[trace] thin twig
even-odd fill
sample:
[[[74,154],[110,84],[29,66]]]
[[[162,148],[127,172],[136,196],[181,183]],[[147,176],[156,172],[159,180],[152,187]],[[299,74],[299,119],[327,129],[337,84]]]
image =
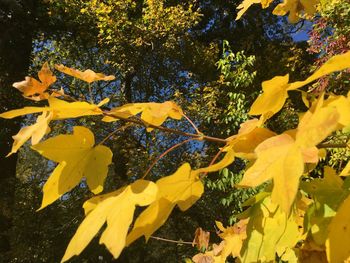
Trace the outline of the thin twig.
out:
[[[192,245],[193,242],[184,241],[178,240],[174,240],[158,237],[154,236],[150,236],[150,238],[157,240],[168,242],[173,243],[181,244]]]
[[[167,154],[176,148],[190,141],[196,140],[196,138],[191,138],[186,140],[185,140],[171,147],[161,154],[151,165],[144,174],[142,178],[143,179],[145,178],[157,162]]]
[[[121,116],[114,114],[116,113],[107,112],[103,112],[104,115],[112,117],[129,122],[135,123],[135,124],[143,126],[147,128],[152,128],[160,130],[164,132],[190,137],[194,138],[198,140],[204,140],[219,143],[225,144],[227,143],[226,139],[224,139],[198,134],[189,133],[178,130],[173,129],[162,126],[157,126],[146,122],[140,119],[133,117],[135,118],[128,118]]]
[[[202,134],[198,129],[191,119],[186,115],[183,113],[182,115],[191,125],[195,130],[197,133],[198,134]]]
[[[124,130],[129,127],[133,125],[129,123],[125,125],[116,129],[107,135],[102,141],[97,144],[100,145],[101,145],[106,141],[112,136],[119,131]]]

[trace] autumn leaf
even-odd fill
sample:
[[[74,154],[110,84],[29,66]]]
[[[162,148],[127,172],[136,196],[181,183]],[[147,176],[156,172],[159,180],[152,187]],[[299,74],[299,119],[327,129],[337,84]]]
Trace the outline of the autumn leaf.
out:
[[[185,163],[172,175],[161,178],[156,183],[159,189],[156,201],[144,210],[136,220],[133,228],[127,238],[127,247],[134,241],[143,235],[145,236],[146,240],[158,229],[163,225],[176,205],[180,208],[181,211],[185,211],[191,207],[201,196],[204,190],[204,186],[196,174],[192,172],[189,164]]]
[[[227,258],[227,257],[232,256],[233,258],[238,257],[240,257],[240,253],[243,243],[243,242],[247,237],[246,228],[248,221],[249,220],[245,219],[242,220],[230,227],[224,228],[222,224],[222,223],[217,221],[216,224],[219,229],[222,233],[218,234],[224,241],[224,246],[219,256],[220,256],[220,262],[225,263]]]
[[[62,65],[55,65],[55,68],[60,71],[66,74],[82,80],[86,82],[90,83],[101,80],[107,81],[114,80],[115,78],[115,76],[111,75],[107,76],[101,73],[96,73],[93,71],[89,69],[84,71],[83,72],[78,70],[67,67],[61,64]]]
[[[75,118],[83,116],[96,115],[101,115],[102,111],[99,107],[108,102],[108,98],[104,100],[97,105],[84,102],[68,102],[52,97],[48,98],[49,106],[41,107],[26,107],[19,109],[17,109],[6,112],[0,114],[0,117],[10,119],[20,116],[25,115],[36,113],[50,111],[54,113],[52,119],[54,120],[71,118]]]
[[[33,146],[34,145],[38,143],[43,137],[46,134],[50,131],[50,129],[48,125],[51,120],[53,116],[52,112],[43,112],[37,119],[36,123],[30,126],[27,126],[21,129],[17,134],[13,136],[14,142],[11,151],[7,156],[7,157],[14,153],[16,153],[19,148],[29,139],[31,138],[31,142]]]
[[[65,193],[73,189],[85,176],[89,189],[96,194],[103,190],[103,184],[108,172],[108,166],[111,162],[112,158],[112,152],[108,147],[100,145],[94,146],[95,142],[93,133],[87,128],[79,126],[74,126],[72,135],[60,135],[49,139],[31,147],[48,159],[59,163],[48,179],[43,188],[44,195],[41,206],[39,210],[52,203]]]
[[[266,8],[274,1],[272,0],[243,0],[241,4],[236,8],[240,10],[239,11],[237,15],[236,20],[239,20],[242,16],[249,8],[250,6],[254,4],[261,3],[262,8]]]
[[[328,237],[326,243],[326,249],[328,261],[332,263],[343,262],[348,262],[350,259],[350,215],[349,211],[350,207],[350,197],[348,196],[341,205],[338,210],[336,216],[332,220],[329,226],[329,232]]]
[[[261,143],[255,150],[257,157],[256,162],[247,170],[238,186],[255,187],[268,180],[273,179],[274,183],[272,194],[273,201],[280,205],[283,211],[284,211],[288,214],[296,195],[299,183],[299,179],[303,172],[304,166],[303,157],[300,149],[296,146],[293,138],[286,134],[282,134],[268,139]]]
[[[127,104],[113,109],[109,112],[109,116],[103,118],[104,121],[109,122],[118,120],[118,117],[123,119],[131,117],[141,113],[141,118],[145,123],[146,125],[149,124],[156,126],[162,125],[167,118],[170,118],[178,120],[182,119],[183,113],[180,107],[171,101],[167,101],[163,103],[156,103],[152,102],[146,103],[137,103]],[[154,129],[148,126],[147,131],[153,130]]]
[[[291,23],[294,23],[298,22],[302,14],[303,13],[304,13],[309,16],[311,16],[315,14],[317,9],[317,5],[319,2],[319,0],[284,0],[283,2],[276,6],[277,7],[273,10],[273,14],[281,16],[285,16],[288,12],[289,14],[288,18]]]
[[[192,241],[192,246],[196,246],[198,250],[202,251],[203,250],[207,250],[209,245],[210,233],[211,232],[205,231],[200,227],[198,228],[197,228],[195,232],[195,236],[193,242]]]
[[[239,5],[238,5],[237,9],[239,9],[239,12],[237,14],[236,20],[239,20],[242,16],[249,8],[250,6],[254,4],[261,3],[261,0],[243,0],[241,4]]]
[[[252,115],[257,115],[268,114],[270,117],[282,109],[286,99],[288,98],[288,91],[295,90],[304,86],[326,75],[336,71],[340,71],[350,67],[350,50],[348,52],[340,55],[336,55],[331,58],[316,71],[307,79],[303,81],[298,81],[293,83],[289,83],[289,75],[281,76],[277,76],[268,81],[264,81],[262,84],[263,93],[257,98],[251,107],[249,114]]]
[[[269,196],[267,196],[261,201],[254,205],[251,210],[249,220],[246,231],[248,237],[244,240],[241,254],[240,261],[244,263],[257,262],[274,262],[277,250],[279,252],[280,256],[290,248],[294,247],[300,239],[301,236],[298,230],[298,226],[295,222],[292,217],[288,217],[285,213],[278,208],[278,205],[273,202]]]
[[[25,77],[25,80],[20,82],[16,82],[13,84],[13,88],[14,87],[22,92],[24,97],[33,100],[38,101],[49,98],[49,95],[46,91],[49,87],[51,85],[56,81],[56,78],[51,71],[47,62],[45,62],[42,67],[40,71],[38,73],[39,81],[33,78],[29,77]]]
[[[138,180],[130,185],[101,197],[92,210],[87,213],[86,217],[77,230],[70,242],[63,257],[61,262],[65,262],[75,255],[79,255],[90,242],[104,224],[107,221],[107,226],[102,233],[100,239],[100,243],[105,244],[108,250],[112,253],[114,258],[118,258],[122,250],[125,246],[127,233],[130,225],[132,222],[135,209],[136,206],[146,206],[152,203],[156,198],[158,189],[156,185],[152,182],[144,180]]]

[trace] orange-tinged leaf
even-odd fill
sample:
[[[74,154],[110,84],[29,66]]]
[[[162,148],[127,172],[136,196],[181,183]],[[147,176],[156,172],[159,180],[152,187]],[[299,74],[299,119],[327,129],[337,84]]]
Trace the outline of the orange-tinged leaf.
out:
[[[139,206],[146,206],[153,202],[156,198],[158,189],[156,185],[152,182],[144,180],[137,180],[132,184],[100,198],[100,202],[97,202],[95,206],[88,214],[77,230],[70,242],[63,257],[62,262],[69,260],[72,256],[80,254],[98,232],[105,222],[107,222],[107,226],[100,238],[100,243],[105,244],[109,251],[113,254],[114,258],[118,257],[125,246],[126,238],[129,227],[132,221],[136,205]]]
[[[103,80],[106,81],[114,80],[115,78],[115,76],[111,75],[107,76],[101,73],[96,73],[93,71],[89,69],[84,71],[83,72],[76,69],[74,69],[67,67],[63,65],[55,65],[55,68],[60,71],[66,74],[82,80],[86,82],[91,83],[95,81]]]
[[[102,191],[104,180],[107,175],[108,170],[108,166],[111,162],[112,158],[112,152],[108,147],[100,145],[94,146],[94,135],[89,129],[79,126],[74,127],[72,135],[60,135],[49,139],[31,147],[48,159],[59,163],[45,184],[43,190],[44,194],[40,210],[52,203],[65,193],[72,189],[85,177],[90,190],[96,194]]]
[[[350,212],[349,214],[350,206],[350,196],[345,199],[345,200],[341,205],[338,210],[336,215],[332,220],[329,226],[329,232],[328,237],[326,243],[326,249],[328,261],[331,263],[346,262],[350,261]]]
[[[37,100],[47,99],[49,96],[49,94],[45,92],[49,87],[52,84],[56,81],[56,78],[51,71],[47,62],[45,62],[42,67],[40,71],[38,73],[39,79],[40,81],[30,77],[26,77],[24,81],[14,83],[13,86],[14,87],[22,92],[24,97],[34,100],[39,101]]]
[[[148,239],[153,233],[163,225],[176,205],[183,211],[189,209],[201,196],[204,190],[204,186],[196,174],[192,172],[189,164],[185,163],[173,174],[159,179],[156,183],[159,189],[158,193],[157,200],[144,210],[136,220],[133,229],[129,234],[127,238],[127,246],[143,235]]]
[[[27,126],[21,129],[16,135],[12,137],[14,141],[11,151],[7,156],[9,156],[14,153],[16,153],[19,148],[29,139],[31,138],[32,145],[38,144],[45,134],[47,134],[50,130],[50,129],[48,125],[53,116],[52,112],[43,112],[43,114],[38,117],[36,123],[30,126]]]
[[[195,236],[193,242],[192,241],[192,246],[196,246],[198,250],[207,250],[209,245],[210,236],[210,232],[206,231],[205,231],[200,227],[198,228],[197,228],[195,232]]]

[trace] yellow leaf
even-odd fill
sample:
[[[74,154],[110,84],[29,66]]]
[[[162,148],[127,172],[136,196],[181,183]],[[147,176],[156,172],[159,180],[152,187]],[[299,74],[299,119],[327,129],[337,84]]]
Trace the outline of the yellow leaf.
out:
[[[26,77],[24,81],[14,83],[13,86],[14,87],[22,92],[24,97],[34,100],[38,101],[43,99],[47,99],[49,96],[49,94],[45,92],[49,87],[52,84],[56,81],[56,78],[52,73],[47,62],[45,62],[42,67],[40,71],[38,73],[39,79],[41,82],[35,79],[30,77]]]
[[[157,200],[144,210],[136,220],[133,229],[129,234],[127,238],[127,246],[143,235],[148,239],[153,233],[163,225],[176,205],[183,211],[188,209],[200,198],[204,191],[204,187],[202,183],[195,173],[192,172],[189,164],[185,163],[172,175],[159,179],[156,183],[158,187],[158,193]]]
[[[45,157],[51,160],[59,163],[45,184],[43,189],[44,195],[40,209],[42,209],[56,200],[65,193],[72,189],[85,177],[90,190],[96,194],[102,191],[104,181],[108,171],[108,166],[111,162],[112,158],[112,152],[108,147],[100,145],[94,147],[94,135],[89,129],[79,126],[75,126],[72,135],[60,135],[49,139],[31,147]]]
[[[347,163],[347,164],[340,174],[342,176],[348,176],[350,173],[350,162]]]
[[[300,17],[303,13],[310,16],[314,15],[317,9],[317,5],[319,1],[320,0],[284,0],[284,2],[277,5],[273,12],[273,14],[282,16],[287,14],[288,12],[289,14],[288,18],[291,23],[295,23],[299,21]]]
[[[241,253],[240,261],[244,263],[257,262],[275,262],[276,254],[278,252],[282,253],[290,248],[294,248],[300,238],[300,234],[298,230],[298,225],[282,211],[278,208],[276,204],[272,202],[269,196],[255,205],[254,205],[247,227],[247,237],[244,241]]]
[[[264,81],[262,84],[263,93],[257,98],[251,107],[249,114],[252,115],[262,115],[264,114],[270,117],[282,109],[286,99],[288,98],[288,91],[295,90],[304,86],[319,78],[336,71],[340,71],[350,67],[350,50],[349,52],[339,55],[337,55],[331,58],[315,72],[310,77],[305,80],[292,83],[287,83],[289,82],[289,78],[288,74],[284,76],[277,76],[268,81]]]
[[[208,167],[200,168],[196,170],[192,171],[193,174],[198,175],[201,173],[205,173],[214,172],[218,171],[226,167],[231,164],[234,160],[235,158],[235,154],[233,150],[229,148],[223,159],[217,163],[209,166]]]
[[[304,165],[302,153],[298,147],[295,146],[290,149],[283,158],[283,160],[279,161],[279,165],[276,170],[273,179],[274,185],[271,197],[272,201],[280,205],[281,210],[288,214],[294,201],[297,194],[299,184],[299,180],[303,173],[304,169]]]
[[[243,242],[247,237],[246,228],[248,221],[247,219],[243,219],[245,220],[241,220],[237,223],[230,227],[225,228],[221,225],[223,224],[217,225],[220,230],[223,232],[218,235],[225,241],[224,246],[224,247],[221,252],[220,256],[222,262],[226,262],[226,258],[229,256],[236,257],[240,257],[240,253],[243,243]]]
[[[350,197],[347,197],[341,205],[338,210],[336,215],[332,220],[329,226],[329,232],[328,237],[326,243],[326,249],[328,261],[331,263],[346,262],[350,261],[350,212],[349,214],[350,206]]]
[[[16,135],[12,137],[14,141],[11,151],[7,156],[9,156],[14,153],[16,153],[19,148],[30,138],[32,138],[32,145],[38,144],[45,134],[47,134],[50,130],[50,129],[48,125],[53,116],[54,115],[50,112],[43,112],[43,114],[38,117],[36,123],[30,126],[27,126],[21,129]]]
[[[89,69],[84,71],[83,72],[78,70],[67,67],[63,65],[55,65],[55,68],[60,71],[66,74],[82,80],[86,82],[91,83],[95,81],[103,80],[106,81],[114,80],[115,78],[115,76],[111,75],[107,76],[101,73],[96,73],[93,71]]]
[[[339,117],[339,123],[345,127],[350,125],[350,98],[347,98],[343,96],[335,96],[337,97],[332,97],[328,98],[325,102],[326,106],[335,107],[337,110],[340,116]]]
[[[279,164],[284,158],[294,143],[294,141],[289,135],[283,134],[281,135],[275,136],[268,139],[261,143],[255,150],[257,155],[257,159],[255,163],[246,171],[241,181],[238,186],[252,187],[256,187],[264,182],[273,178],[274,174],[278,173],[276,169],[281,169],[280,164]]]
[[[141,206],[145,206],[150,204],[156,199],[157,193],[157,186],[152,182],[144,180],[136,180],[133,184],[102,197],[93,209],[89,212],[84,220],[80,225],[70,242],[62,259],[62,262],[69,260],[72,256],[80,254],[98,232],[105,222],[107,222],[107,226],[100,238],[100,243],[105,244],[109,251],[113,254],[114,258],[118,257],[125,246],[126,238],[129,227],[132,221],[136,205]]]
[[[297,191],[299,183],[299,179],[303,172],[304,166],[303,157],[300,149],[295,144],[293,138],[286,134],[282,134],[268,139],[263,142],[256,148],[257,160],[245,173],[241,181],[237,186],[251,187],[255,187],[268,180],[273,179],[274,185],[272,193],[272,197],[273,201],[280,205],[282,210],[288,214],[291,206],[294,201]]]
[[[313,147],[320,143],[338,127],[339,115],[338,111],[333,107],[317,107],[313,113],[310,111],[306,112],[300,121],[297,129],[296,138],[296,143],[304,148]]]
[[[249,112],[250,115],[259,115],[270,112],[274,114],[281,110],[285,102],[288,97],[287,91],[289,86],[288,82],[289,80],[289,76],[288,74],[284,76],[278,76],[271,79],[262,83],[263,94],[258,97],[253,104]]]
[[[261,3],[261,0],[243,0],[241,4],[236,8],[240,10],[239,11],[237,14],[236,20],[239,20],[242,16],[249,8],[252,5],[257,3]]]
[[[288,90],[293,90],[299,88],[316,80],[324,76],[334,72],[339,71],[346,69],[350,67],[350,51],[347,52],[343,54],[337,55],[336,55],[332,57],[326,62],[317,70],[309,77],[306,80],[302,81],[295,82],[291,84]]]
[[[113,109],[109,112],[109,116],[103,118],[103,121],[109,122],[117,120],[119,116],[119,118],[128,118],[136,115],[141,113],[141,119],[147,124],[158,126],[162,125],[165,120],[169,117],[173,119],[180,120],[182,117],[183,113],[180,107],[171,101],[167,101],[163,103],[156,103],[152,102],[148,103],[137,103],[127,104]],[[147,132],[153,130],[153,128],[147,128]]]
[[[71,118],[75,118],[83,116],[96,115],[101,115],[102,111],[98,106],[102,104],[97,105],[84,102],[68,102],[52,97],[48,98],[49,106],[41,107],[25,107],[21,109],[17,109],[2,113],[0,117],[10,119],[20,116],[30,114],[41,112],[49,111],[53,112],[53,120]]]

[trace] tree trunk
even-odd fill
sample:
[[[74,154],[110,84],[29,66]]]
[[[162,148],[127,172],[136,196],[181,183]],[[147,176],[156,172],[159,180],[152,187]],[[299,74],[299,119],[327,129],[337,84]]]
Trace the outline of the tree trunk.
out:
[[[33,27],[35,20],[35,14],[36,0],[1,0],[0,3],[0,99],[0,113],[15,108],[22,107],[23,103],[23,99],[19,92],[12,87],[12,83],[23,80],[30,64],[30,56],[32,47]],[[9,236],[10,229],[12,225],[12,210],[14,204],[14,200],[16,177],[16,169],[17,155],[15,154],[7,158],[4,157],[10,152],[13,141],[11,137],[18,132],[20,125],[20,120],[8,120],[0,119],[0,256],[1,262],[9,262],[11,259],[11,246]]]

